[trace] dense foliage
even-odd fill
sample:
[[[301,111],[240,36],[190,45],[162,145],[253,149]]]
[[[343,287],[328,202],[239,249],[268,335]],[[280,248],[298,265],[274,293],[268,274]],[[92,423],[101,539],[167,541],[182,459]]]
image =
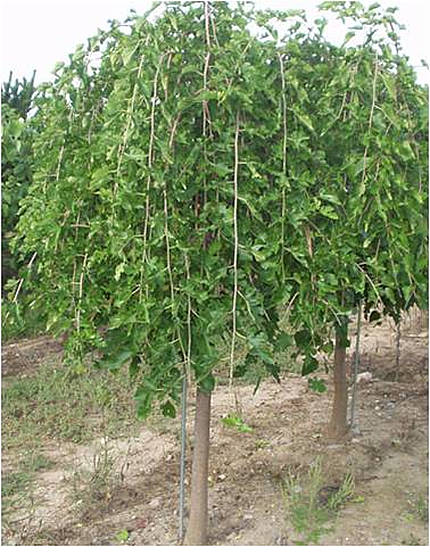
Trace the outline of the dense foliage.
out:
[[[34,83],[35,73],[30,80],[14,81],[11,73],[8,82],[3,84],[1,92],[2,120],[2,163],[1,167],[2,179],[2,292],[3,292],[6,281],[17,274],[18,265],[10,253],[9,246],[9,239],[15,228],[18,217],[18,206],[20,201],[25,195],[31,180],[32,150],[32,129],[27,120],[32,107],[32,101],[35,90]]]
[[[259,360],[277,377],[276,352],[292,344],[304,355],[303,374],[316,370],[316,350],[331,351],[331,325],[340,325],[361,299],[370,311],[377,306],[394,316],[414,302],[426,305],[427,95],[399,50],[394,11],[381,12],[377,5],[364,9],[359,3],[327,2],[321,8],[333,11],[351,25],[343,46],[335,47],[324,39],[325,19],[309,24],[302,11],[258,12],[247,4],[168,2],[160,17],[132,15],[124,25],[113,21],[110,30],[99,33],[71,55],[69,65],[57,65],[55,81],[40,88],[35,119],[39,132],[34,142],[36,162],[31,189],[24,202],[15,245],[22,258],[36,258],[37,283],[28,269],[26,282],[34,295],[32,306],[47,311],[52,332],[70,331],[69,349],[78,354],[97,347],[104,355],[101,365],[115,369],[129,361],[132,374],[145,370],[137,397],[140,414],[145,415],[156,398],[166,415],[173,415],[183,372],[193,370],[198,385],[207,392],[214,388],[216,369],[225,358],[218,349],[230,345],[230,374],[240,375],[252,361]],[[279,311],[287,309],[289,333],[279,329]],[[248,349],[244,363],[237,363],[237,340]],[[357,32],[355,47],[347,44]]]

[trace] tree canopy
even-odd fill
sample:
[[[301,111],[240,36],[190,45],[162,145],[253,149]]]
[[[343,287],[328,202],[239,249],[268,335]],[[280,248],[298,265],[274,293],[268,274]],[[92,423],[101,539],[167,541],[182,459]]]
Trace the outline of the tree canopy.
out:
[[[335,46],[326,41],[324,17],[310,24],[302,10],[260,12],[247,3],[168,2],[159,17],[131,15],[125,23],[114,22],[76,50],[67,65],[58,64],[54,81],[40,87],[36,102],[33,182],[22,205],[15,246],[24,263],[34,258],[38,282],[32,282],[32,269],[25,272],[34,307],[48,312],[47,327],[55,333],[69,331],[69,350],[78,354],[97,347],[104,355],[99,365],[116,369],[129,362],[132,375],[146,369],[137,398],[141,416],[149,412],[153,400],[160,400],[164,414],[173,415],[183,373],[192,370],[200,389],[212,391],[216,368],[224,358],[219,349],[229,345],[230,376],[240,375],[251,361],[259,360],[277,377],[276,351],[295,344],[304,356],[303,374],[317,369],[316,351],[331,349],[330,326],[340,324],[362,299],[370,312],[377,307],[395,317],[414,302],[426,306],[428,96],[400,50],[394,9],[365,8],[358,2],[324,2],[320,9],[333,11],[349,26],[343,46]],[[280,329],[280,309],[288,312],[289,333]],[[245,361],[238,361],[237,341],[247,348]]]

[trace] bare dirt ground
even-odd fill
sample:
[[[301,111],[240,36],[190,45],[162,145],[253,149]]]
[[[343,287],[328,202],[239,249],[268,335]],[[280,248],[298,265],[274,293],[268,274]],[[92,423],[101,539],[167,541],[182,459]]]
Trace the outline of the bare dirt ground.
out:
[[[238,392],[245,422],[253,432],[243,433],[222,424],[221,419],[233,411],[231,392],[224,386],[217,387],[213,400],[209,489],[209,545],[294,545],[295,541],[281,483],[292,472],[304,472],[318,457],[321,461],[326,487],[339,486],[347,472],[355,477],[355,499],[342,507],[331,531],[321,537],[319,545],[428,545],[428,522],[418,515],[417,503],[428,496],[428,335],[426,323],[420,318],[403,322],[398,369],[396,363],[396,331],[387,322],[377,328],[365,323],[362,330],[361,371],[372,371],[373,380],[359,388],[357,417],[360,431],[340,443],[330,442],[325,434],[332,398],[332,385],[328,379],[329,392],[318,394],[308,391],[306,380],[285,372],[281,385],[268,379],[253,396],[253,386],[239,386]],[[118,533],[126,531],[128,545],[178,545],[179,419],[143,424],[139,434],[125,439],[109,440],[99,439],[86,446],[47,440],[44,451],[54,466],[38,474],[31,512],[18,512],[3,529],[2,544],[109,545],[119,544]],[[108,453],[118,477],[106,502],[83,516],[79,512],[79,500],[71,500],[69,490],[73,473],[91,472]],[[3,348],[6,372],[17,376],[17,363],[28,364],[25,348],[34,348],[26,342]],[[43,348],[40,359],[58,357],[58,347],[45,340],[37,348]],[[4,456],[3,469],[8,471],[17,459],[13,456]],[[192,435],[193,398],[190,394],[189,431]],[[190,481],[191,436],[188,452],[187,489]],[[350,359],[354,348],[352,340]]]
[[[2,346],[1,363],[2,377],[8,377],[8,382],[12,381],[9,377],[22,377],[33,374],[41,365],[60,363],[63,352],[63,348],[60,343],[49,336],[41,336],[36,338],[21,340],[7,344]]]

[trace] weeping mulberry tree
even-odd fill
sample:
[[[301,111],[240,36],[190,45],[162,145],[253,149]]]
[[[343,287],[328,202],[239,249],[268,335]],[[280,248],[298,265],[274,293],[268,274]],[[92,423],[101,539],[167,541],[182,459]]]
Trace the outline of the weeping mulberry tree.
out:
[[[391,100],[380,109],[386,91],[371,78],[376,45],[334,48],[323,39],[324,20],[309,28],[302,11],[259,12],[240,2],[235,9],[224,2],[169,2],[161,15],[133,16],[123,24],[116,22],[75,51],[68,65],[57,65],[55,82],[41,86],[37,102],[38,135],[34,147],[37,163],[30,192],[24,201],[15,244],[23,260],[35,264],[38,282],[33,282],[29,267],[24,278],[33,295],[32,306],[48,312],[48,327],[53,333],[69,332],[68,349],[73,356],[97,349],[103,356],[99,364],[114,370],[126,365],[140,383],[135,397],[139,416],[144,418],[157,402],[166,416],[175,415],[183,378],[193,379],[196,386],[195,443],[192,476],[191,503],[186,544],[205,544],[207,536],[207,485],[210,408],[219,362],[225,357],[219,349],[229,346],[228,371],[231,379],[257,359],[278,379],[277,352],[295,343],[304,357],[303,374],[317,369],[316,351],[331,348],[330,324],[342,325],[358,296],[374,304],[373,286],[378,294],[406,273],[409,302],[421,278],[413,261],[400,274],[395,247],[398,233],[404,233],[404,246],[422,251],[424,231],[416,209],[425,197],[423,169],[420,195],[410,194],[406,187],[423,155],[418,155],[414,135],[416,105],[426,105],[411,75],[405,87],[408,66],[400,75],[399,92],[408,87],[408,98],[394,97],[410,113],[406,123],[393,125],[394,137],[387,136],[388,121],[397,117]],[[413,231],[406,229],[405,208],[397,216],[394,201],[386,210],[387,197],[380,198],[387,220],[395,220],[389,234],[382,216],[372,219],[366,201],[378,199],[375,172],[389,192],[394,178],[404,204],[413,201]],[[396,134],[405,134],[401,150],[415,153],[414,161],[392,160]],[[378,239],[389,244],[395,268],[391,274],[380,261]],[[293,337],[280,330],[278,312],[287,306]],[[395,81],[394,69],[378,64],[378,72]],[[246,358],[239,364],[238,344],[246,348]],[[373,154],[378,141],[384,142],[379,159]],[[370,83],[360,95],[365,76]],[[276,19],[284,36],[272,25]],[[376,112],[383,124],[376,128]]]
[[[302,166],[302,181],[299,188],[295,179],[287,195],[297,227],[289,230],[289,252],[304,266],[287,268],[294,271],[292,295],[294,299],[289,320],[298,327],[294,340],[304,355],[303,372],[308,374],[318,367],[317,350],[334,352],[334,400],[328,433],[336,438],[347,433],[347,387],[345,359],[348,342],[348,319],[362,302],[366,314],[373,320],[387,314],[398,323],[402,312],[414,305],[427,308],[427,263],[428,90],[416,83],[416,76],[400,52],[398,25],[394,17],[395,9],[381,10],[377,3],[365,9],[360,3],[326,2],[319,7],[323,10],[332,10],[349,28],[342,46],[336,47],[326,42],[322,36],[302,43],[301,56],[295,63],[295,77],[304,88],[302,107],[308,116],[308,144],[303,143]],[[323,327],[328,327],[335,332],[335,345],[327,337],[327,331]],[[326,23],[321,18],[317,23],[322,34]],[[287,176],[295,166],[295,162],[287,166]],[[346,46],[355,39],[355,47]]]

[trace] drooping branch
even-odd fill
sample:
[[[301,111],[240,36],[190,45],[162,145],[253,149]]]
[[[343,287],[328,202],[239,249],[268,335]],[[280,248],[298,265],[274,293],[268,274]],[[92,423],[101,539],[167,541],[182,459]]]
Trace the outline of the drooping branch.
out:
[[[175,311],[175,291],[174,286],[172,269],[171,262],[171,253],[169,236],[168,219],[169,219],[168,212],[168,208],[167,191],[166,184],[164,184],[163,191],[164,225],[164,231],[166,247],[166,265],[168,273],[169,279],[171,301],[172,315],[174,315]]]
[[[378,60],[376,57],[375,63],[373,79],[372,86],[372,100],[371,107],[368,124],[368,132],[370,133],[372,127],[375,107],[376,103],[376,89],[378,70]],[[361,190],[363,190],[366,179],[367,173],[367,162],[368,150],[369,144],[367,143],[365,147],[363,158],[363,168],[361,182]]]
[[[144,270],[145,264],[147,260],[147,251],[148,233],[150,217],[150,199],[151,173],[153,161],[153,149],[155,138],[155,110],[157,98],[158,84],[158,79],[160,70],[165,54],[161,54],[155,73],[152,86],[152,96],[150,120],[150,127],[149,144],[147,160],[148,174],[146,184],[145,211],[143,234],[143,250],[141,262],[140,278],[139,301],[141,304],[143,296]],[[148,287],[146,283],[145,287],[146,295],[148,297]]]
[[[282,158],[282,163],[283,183],[281,195],[281,251],[281,268],[283,281],[285,278],[285,266],[284,262],[285,246],[285,225],[286,203],[286,196],[285,192],[286,188],[285,184],[287,172],[287,109],[286,90],[284,70],[284,65],[282,56],[279,52],[278,55],[280,66],[281,81],[282,87],[282,113],[283,135]]]
[[[76,330],[79,334],[81,325],[81,312],[83,296],[84,275],[86,270],[88,255],[87,250],[84,255],[80,276],[79,283],[79,289],[78,300],[76,308]]]
[[[232,335],[230,359],[230,363],[229,386],[232,387],[233,376],[234,368],[235,348],[237,324],[237,313],[238,277],[238,249],[239,245],[238,228],[238,182],[239,160],[239,143],[240,121],[239,113],[236,114],[236,124],[234,144],[234,168],[233,185],[234,189],[233,202],[233,231],[234,241],[233,264],[233,285],[232,308]]]
[[[129,133],[133,117],[135,103],[138,90],[139,86],[139,81],[141,77],[143,65],[145,59],[145,55],[141,55],[137,75],[137,79],[134,85],[133,89],[133,93],[130,102],[127,107],[127,118],[123,133],[122,141],[120,143],[118,147],[118,158],[116,172],[116,180],[114,186],[114,195],[116,195],[118,188],[118,180],[121,170],[122,162],[125,150],[127,145]],[[149,40],[149,36],[146,41],[146,45]]]
[[[19,281],[14,296],[12,300],[12,303],[16,304],[17,302],[20,291],[21,291],[24,280],[23,276]],[[27,269],[30,270],[37,256],[37,252],[34,252],[28,264],[27,265]]]
[[[187,349],[184,353],[185,373],[182,382],[181,409],[181,445],[180,468],[179,512],[179,539],[181,543],[184,536],[185,499],[185,478],[186,456],[186,448],[187,434],[186,430],[187,408],[187,398],[188,386],[191,385],[191,354],[192,342],[191,319],[192,308],[191,307],[191,297],[187,293]],[[190,272],[190,268],[188,255],[185,255],[185,265],[187,282],[189,282],[191,277]]]

